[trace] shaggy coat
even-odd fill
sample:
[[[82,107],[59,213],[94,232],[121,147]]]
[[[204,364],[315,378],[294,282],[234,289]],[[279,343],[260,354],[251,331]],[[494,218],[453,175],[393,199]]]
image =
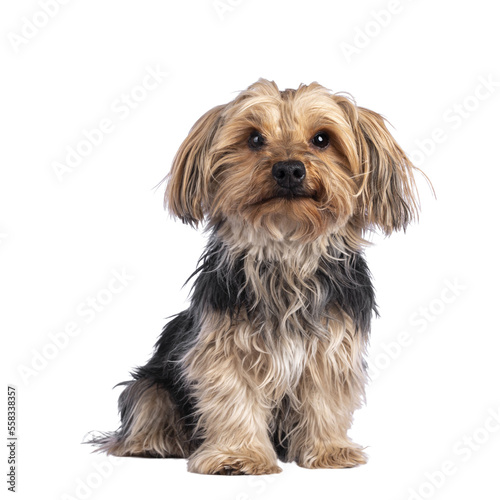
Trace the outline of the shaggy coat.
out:
[[[279,472],[277,458],[311,468],[349,467],[366,462],[362,448],[347,437],[354,411],[362,405],[366,378],[365,353],[372,315],[376,310],[373,285],[363,253],[365,231],[378,228],[386,234],[405,228],[417,215],[418,202],[413,177],[414,167],[388,131],[381,115],[357,106],[346,96],[332,94],[317,83],[281,92],[274,83],[261,79],[228,104],[215,107],[199,119],[180,148],[167,181],[166,203],[171,213],[193,226],[204,220],[211,238],[195,272],[190,307],[168,321],[148,363],[135,371],[120,397],[121,428],[94,440],[106,452],[121,456],[186,457],[189,471],[212,474],[265,474]]]

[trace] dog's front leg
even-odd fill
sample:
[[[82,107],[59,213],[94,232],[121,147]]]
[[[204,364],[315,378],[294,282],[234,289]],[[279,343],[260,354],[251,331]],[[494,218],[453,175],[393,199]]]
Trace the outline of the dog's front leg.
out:
[[[205,474],[269,474],[281,472],[274,449],[269,439],[268,426],[271,415],[269,402],[258,388],[251,366],[252,352],[240,343],[243,334],[248,335],[248,326],[239,322],[237,327],[227,319],[218,317],[209,324],[204,324],[198,341],[185,358],[186,375],[192,387],[197,401],[198,421],[198,431],[203,443],[190,457],[188,463],[188,471]]]
[[[353,412],[360,407],[364,397],[364,387],[366,376],[363,360],[365,340],[360,333],[354,333],[349,327],[343,332],[338,332],[338,323],[332,327],[332,337],[343,335],[343,340],[334,348],[326,342],[319,343],[315,355],[309,358],[298,388],[298,395],[301,405],[298,415],[298,425],[291,431],[290,440],[289,460],[297,460],[298,465],[308,468],[344,468],[366,463],[366,458],[362,447],[352,442],[347,433],[351,425]]]

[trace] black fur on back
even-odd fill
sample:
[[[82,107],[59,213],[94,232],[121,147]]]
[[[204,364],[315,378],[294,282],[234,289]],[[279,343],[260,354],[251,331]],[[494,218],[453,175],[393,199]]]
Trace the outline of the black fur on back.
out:
[[[195,425],[194,418],[195,403],[190,395],[189,388],[185,382],[180,363],[180,359],[189,347],[190,343],[198,336],[199,328],[195,320],[194,310],[191,308],[173,317],[165,326],[155,346],[154,354],[147,364],[136,369],[133,373],[134,379],[147,378],[166,389],[170,394],[179,411],[181,417],[185,422],[187,429]]]

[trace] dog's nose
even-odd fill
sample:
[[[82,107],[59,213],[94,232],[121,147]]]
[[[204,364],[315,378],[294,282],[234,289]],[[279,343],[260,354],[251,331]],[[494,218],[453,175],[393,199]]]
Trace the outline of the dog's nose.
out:
[[[272,174],[277,183],[280,187],[289,188],[289,189],[297,187],[302,184],[306,174],[306,170],[304,164],[299,161],[281,161],[274,164],[272,170]]]

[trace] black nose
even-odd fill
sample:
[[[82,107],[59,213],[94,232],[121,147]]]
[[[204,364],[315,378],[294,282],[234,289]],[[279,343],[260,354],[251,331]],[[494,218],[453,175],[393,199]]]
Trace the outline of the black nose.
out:
[[[302,184],[306,174],[306,170],[304,164],[299,161],[281,161],[274,164],[272,170],[272,174],[279,186],[285,188],[289,188],[289,189],[297,187]]]

